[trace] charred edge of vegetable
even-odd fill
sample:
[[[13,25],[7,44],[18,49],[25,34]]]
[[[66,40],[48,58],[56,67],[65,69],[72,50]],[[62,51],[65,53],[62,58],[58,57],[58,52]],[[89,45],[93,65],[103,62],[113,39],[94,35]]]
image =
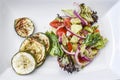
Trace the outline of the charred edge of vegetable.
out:
[[[37,65],[36,65],[36,68],[37,68],[43,65],[44,62],[45,62],[46,59],[46,57],[47,56],[46,53],[45,53],[45,55],[44,55],[44,59],[42,60],[43,62],[42,64],[38,64],[38,63],[36,63]],[[23,51],[20,51],[20,49],[25,40],[29,39],[29,38],[31,38],[31,36],[28,37],[21,43],[20,48],[19,48],[19,52],[23,52]],[[29,50],[24,51],[24,52],[27,52],[30,53],[30,51]],[[36,56],[31,53],[34,57]],[[42,44],[44,46],[45,49],[45,46]],[[37,42],[39,43],[38,41]],[[46,52],[46,49],[45,52]],[[35,58],[36,59],[36,58]],[[36,60],[37,61],[37,60]],[[40,62],[41,63],[41,62]]]
[[[47,57],[49,52],[50,52],[50,48],[51,46],[49,37],[45,34],[47,33],[40,32],[38,32],[34,34],[29,37],[33,37],[34,39],[34,35],[38,34],[42,34],[48,38],[49,44],[48,50],[44,49],[47,51],[45,52]],[[40,44],[43,44],[45,47],[46,49],[46,44],[42,43]],[[40,39],[37,39],[38,43],[39,41],[38,40]]]
[[[45,35],[49,38],[50,46],[48,54],[49,54],[50,50],[51,52],[52,46],[51,44],[53,43],[49,35],[47,34],[50,32],[46,32]]]
[[[47,52],[46,50],[46,56],[50,55],[49,54],[51,45],[49,37],[44,33],[43,34],[48,38],[49,42],[49,48]]]
[[[17,35],[23,38],[26,38],[32,35],[35,31],[35,27],[34,23],[30,18],[26,17],[22,17],[22,18],[18,18],[14,20],[14,29]],[[17,31],[16,30],[16,22],[17,24],[16,20],[19,19],[19,20],[23,18],[24,18],[25,18],[30,20],[33,25],[33,30],[32,34],[29,35],[24,37],[24,36],[19,35]]]
[[[41,63],[37,63],[37,61],[35,55],[34,55],[31,53],[29,52],[31,51],[24,51],[26,52],[31,54],[31,56],[32,54],[36,61],[36,68],[37,68],[43,65],[46,59],[46,53],[42,61],[39,62]]]
[[[14,57],[15,56],[19,53],[24,51],[20,51],[15,54],[13,56],[11,60],[11,64],[12,68],[16,74],[21,75],[28,75],[34,72],[35,72],[36,66],[37,66],[37,62],[33,54],[26,52],[31,55],[32,55],[34,59],[36,64],[34,70],[31,72],[27,74],[23,74],[17,73],[15,69],[14,70],[12,63],[13,65],[12,61]]]
[[[43,60],[38,64],[37,63],[36,69],[42,66],[44,63],[46,59],[46,58]]]

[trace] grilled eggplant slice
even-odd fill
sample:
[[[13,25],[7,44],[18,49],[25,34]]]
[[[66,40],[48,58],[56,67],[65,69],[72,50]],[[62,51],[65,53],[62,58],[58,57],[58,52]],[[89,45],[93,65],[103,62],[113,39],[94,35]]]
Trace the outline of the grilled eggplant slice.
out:
[[[39,32],[37,33],[32,36],[31,37],[38,41],[40,43],[44,45],[46,49],[46,53],[48,53],[49,52],[50,44],[49,38],[43,33]]]
[[[22,44],[20,48],[20,51],[23,51],[31,53],[34,55],[37,62],[37,66],[38,68],[41,64],[42,65],[46,58],[45,48],[43,44],[39,43],[39,42],[32,38],[27,38]]]
[[[19,18],[15,20],[14,24],[15,30],[18,35],[22,37],[27,37],[31,35],[34,31],[34,25],[32,21],[28,18],[26,17],[22,17],[24,18]]]
[[[14,55],[11,61],[12,66],[16,73],[19,74],[23,75],[24,74],[28,74],[34,71],[36,67],[36,61],[34,57],[29,53],[25,52],[18,52],[18,53]]]

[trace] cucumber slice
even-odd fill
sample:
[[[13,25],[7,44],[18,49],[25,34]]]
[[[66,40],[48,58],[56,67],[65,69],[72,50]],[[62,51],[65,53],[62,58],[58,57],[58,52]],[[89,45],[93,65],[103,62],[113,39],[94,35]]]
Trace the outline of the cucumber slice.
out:
[[[39,43],[39,42],[32,38],[27,38],[22,44],[20,48],[20,51],[23,51],[28,52],[34,55],[37,62],[37,67],[41,65],[43,65],[41,64],[45,61],[46,57],[45,48],[43,44]]]
[[[19,74],[23,75],[24,74],[28,74],[34,71],[36,66],[36,61],[33,56],[29,53],[25,52],[18,52],[18,53],[14,55],[11,62],[12,64],[12,66],[16,73]]]
[[[26,17],[22,17],[24,18],[19,18],[15,20],[14,24],[15,30],[18,35],[22,37],[27,37],[31,35],[34,31],[34,25],[32,21],[28,18]]]
[[[38,41],[40,43],[44,45],[46,49],[46,53],[48,53],[49,52],[50,44],[49,38],[43,33],[39,32],[37,33],[32,36],[31,37]]]

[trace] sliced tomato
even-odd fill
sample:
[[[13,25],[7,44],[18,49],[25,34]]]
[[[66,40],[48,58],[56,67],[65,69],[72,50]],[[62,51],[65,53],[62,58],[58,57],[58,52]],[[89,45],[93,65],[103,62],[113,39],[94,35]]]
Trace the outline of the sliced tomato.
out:
[[[64,24],[66,27],[70,27],[71,25],[70,18],[64,18]]]
[[[83,59],[79,53],[78,58],[79,62],[82,63],[86,62],[87,61]]]
[[[56,32],[56,33],[58,36],[62,36],[63,32],[65,35],[67,31],[65,27],[63,27],[59,28]]]
[[[73,51],[72,50],[72,45],[69,41],[67,45],[67,47],[69,52]]]
[[[53,28],[57,28],[62,25],[63,25],[63,22],[61,22],[57,20],[52,20],[54,21],[50,22],[50,26],[55,27]]]

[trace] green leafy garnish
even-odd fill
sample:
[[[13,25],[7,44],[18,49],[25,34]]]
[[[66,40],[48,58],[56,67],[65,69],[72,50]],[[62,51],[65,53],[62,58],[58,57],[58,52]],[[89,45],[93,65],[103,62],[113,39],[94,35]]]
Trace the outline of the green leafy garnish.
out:
[[[46,35],[49,37],[51,45],[51,49],[49,54],[52,56],[57,56],[62,57],[64,53],[62,49],[61,48],[60,44],[59,44],[57,36],[53,33],[55,32],[46,32]]]
[[[97,48],[98,49],[100,49],[104,47],[107,41],[106,37],[105,39],[101,36],[99,32],[96,33],[92,33],[88,34],[86,40],[85,38],[84,44],[86,44],[86,46],[93,46]]]

